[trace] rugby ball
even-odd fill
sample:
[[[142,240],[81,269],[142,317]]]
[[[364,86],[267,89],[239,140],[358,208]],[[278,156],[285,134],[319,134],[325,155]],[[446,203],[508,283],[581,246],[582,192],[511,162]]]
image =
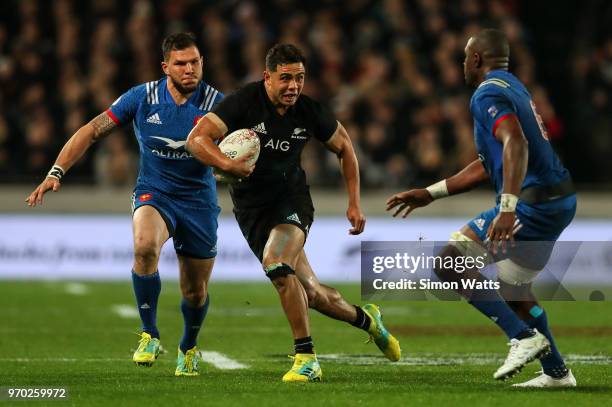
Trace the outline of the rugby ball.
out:
[[[224,138],[219,145],[219,149],[229,158],[234,159],[253,153],[252,158],[247,161],[250,164],[254,164],[258,159],[260,151],[260,140],[256,133],[250,129],[240,129],[231,133]],[[232,174],[223,171],[215,168],[214,173],[216,179],[221,182],[228,183],[234,183],[238,181],[238,178]]]

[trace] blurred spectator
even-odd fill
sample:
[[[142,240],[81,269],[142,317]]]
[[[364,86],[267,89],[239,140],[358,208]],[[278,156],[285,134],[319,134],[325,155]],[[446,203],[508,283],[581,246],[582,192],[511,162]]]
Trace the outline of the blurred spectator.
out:
[[[94,158],[95,162],[95,170],[96,180],[99,185],[106,187],[130,187],[134,185],[136,179],[138,168],[138,156],[130,149],[126,139],[127,135],[122,131],[116,131],[111,134],[101,141],[101,146],[97,151]]]
[[[41,173],[45,173],[48,169],[48,163],[52,161],[57,153],[55,150],[58,141],[55,135],[55,131],[51,117],[46,108],[41,105],[34,108],[29,116],[25,124],[25,142],[27,154],[24,171],[25,174],[36,174],[40,176]]]
[[[10,153],[9,138],[10,130],[6,118],[0,114],[0,171],[4,173],[10,171]]]
[[[172,32],[188,30],[198,35],[204,60],[204,79],[227,93],[242,84],[262,78],[266,50],[275,42],[291,42],[303,49],[308,59],[305,92],[329,105],[352,137],[360,160],[364,187],[402,186],[411,183],[424,184],[453,173],[475,159],[469,103],[472,90],[464,86],[462,69],[463,51],[467,38],[484,27],[498,26],[506,32],[511,45],[511,70],[530,87],[537,109],[555,146],[570,152],[587,137],[592,148],[586,153],[598,174],[610,174],[612,149],[612,38],[593,29],[577,30],[587,33],[575,40],[580,53],[574,60],[573,79],[574,105],[561,117],[558,100],[539,81],[536,64],[541,56],[533,54],[531,32],[520,20],[520,13],[527,0],[463,0],[450,2],[441,0],[368,0],[301,2],[296,0],[234,1],[156,0],[93,0],[87,3],[74,0],[13,0],[0,7],[0,181],[14,180],[15,174],[3,169],[18,168],[24,182],[39,178],[54,161],[58,145],[131,86],[161,77],[161,38]],[[95,155],[86,158],[75,167],[79,180],[116,186],[131,184],[137,148],[128,126],[123,136],[106,139]],[[335,157],[314,141],[304,150],[303,163],[312,184],[334,186],[340,180]],[[603,0],[596,0],[582,26],[590,29],[589,21],[604,21],[612,7]],[[597,179],[595,174],[585,173],[584,179]]]

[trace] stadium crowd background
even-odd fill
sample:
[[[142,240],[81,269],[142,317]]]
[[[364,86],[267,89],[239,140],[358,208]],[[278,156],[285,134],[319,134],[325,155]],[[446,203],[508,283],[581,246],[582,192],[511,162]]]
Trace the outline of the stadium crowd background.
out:
[[[143,0],[13,0],[0,3],[0,183],[35,183],[47,172],[64,142],[83,124],[102,111],[131,86],[161,77],[161,38],[174,31],[194,31],[205,59],[204,80],[227,93],[244,83],[261,78],[266,50],[275,42],[292,42],[308,54],[308,75],[304,92],[328,104],[347,128],[357,148],[365,188],[424,185],[455,172],[475,158],[468,101],[472,91],[463,84],[463,48],[468,37],[483,27],[502,27],[511,41],[512,71],[529,86],[553,144],[580,185],[597,189],[610,185],[612,158],[612,3],[606,0],[574,2],[478,0],[392,0],[310,1],[288,0],[249,1]],[[138,149],[129,125],[100,142],[71,170],[66,182],[122,187],[131,187],[136,177]],[[337,186],[340,179],[334,155],[324,152],[318,143],[309,143],[302,160],[312,185]]]

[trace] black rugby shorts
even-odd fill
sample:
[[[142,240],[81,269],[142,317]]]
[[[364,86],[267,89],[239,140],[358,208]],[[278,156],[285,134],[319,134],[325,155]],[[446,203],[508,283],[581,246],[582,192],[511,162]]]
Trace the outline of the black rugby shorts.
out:
[[[234,209],[234,213],[240,228],[252,251],[261,262],[263,257],[263,252],[271,231],[276,226],[280,224],[291,224],[300,228],[307,238],[314,216],[314,208],[310,194],[308,190],[283,197],[264,206],[255,208]]]

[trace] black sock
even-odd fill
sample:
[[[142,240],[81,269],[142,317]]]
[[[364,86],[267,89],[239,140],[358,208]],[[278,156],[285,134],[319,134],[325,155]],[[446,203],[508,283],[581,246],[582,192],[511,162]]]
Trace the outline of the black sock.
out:
[[[361,307],[354,305],[357,314],[356,319],[355,321],[350,324],[352,325],[363,330],[367,332],[370,326],[371,321],[367,314],[363,311]]]
[[[295,352],[296,354],[300,353],[304,354],[314,354],[314,347],[312,339],[309,335],[307,337],[295,339],[294,342],[294,346]]]
[[[516,339],[521,340],[527,338],[532,337],[536,334],[535,333],[534,331],[530,329],[526,329],[518,333],[515,337]]]

